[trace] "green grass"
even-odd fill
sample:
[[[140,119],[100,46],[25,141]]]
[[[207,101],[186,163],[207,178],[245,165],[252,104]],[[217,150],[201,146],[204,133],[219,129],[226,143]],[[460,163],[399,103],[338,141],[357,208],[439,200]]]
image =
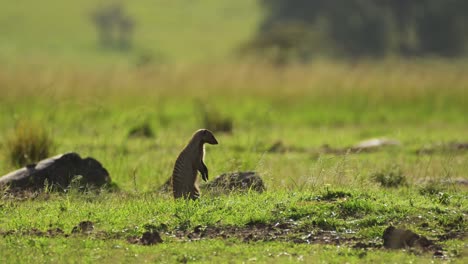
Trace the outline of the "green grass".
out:
[[[426,263],[434,259],[430,256],[409,254],[405,252],[377,251],[350,250],[342,247],[281,243],[272,242],[268,243],[252,243],[246,244],[229,241],[217,240],[163,244],[153,247],[146,247],[78,238],[53,240],[32,238],[9,241],[10,245],[13,249],[4,255],[8,259],[14,261],[67,262],[79,255],[81,262],[89,263],[103,261],[111,263],[116,262],[123,262],[138,263],[142,261],[164,263],[204,263],[208,262],[227,263],[257,262],[264,263],[295,263],[300,262],[313,263],[366,263],[392,261],[399,263]],[[25,251],[31,255],[24,256]],[[70,248],[76,249],[71,252]]]
[[[319,259],[323,261],[341,262],[345,259],[354,262],[397,259],[422,262],[432,259],[431,253],[417,252],[410,254],[399,251],[347,249],[346,244],[342,247],[275,241],[239,243],[238,238],[190,240],[175,236],[175,230],[192,230],[197,226],[244,226],[250,223],[282,223],[293,219],[298,231],[292,233],[290,238],[300,238],[323,229],[336,231],[344,237],[352,235],[360,241],[380,241],[381,234],[389,223],[411,229],[432,239],[449,231],[466,231],[466,196],[454,191],[449,191],[451,202],[447,204],[440,203],[429,195],[422,195],[409,189],[395,190],[349,191],[335,199],[334,194],[342,190],[320,188],[299,192],[280,191],[255,194],[214,197],[208,196],[197,202],[175,201],[157,193],[82,195],[75,193],[62,195],[44,194],[35,199],[18,202],[3,199],[0,209],[3,216],[0,221],[3,230],[15,230],[16,234],[4,235],[0,243],[3,257],[9,261],[28,261],[33,255],[41,261],[69,261],[79,255],[85,255],[84,262],[100,260],[110,262],[114,260],[135,262],[144,260],[173,262],[185,258],[191,261],[229,261],[240,262],[255,258],[260,262],[305,260]],[[126,238],[141,235],[146,229],[146,225],[159,226],[165,224],[168,231],[163,232],[163,244],[148,247],[129,244]],[[464,244],[460,239],[441,243],[451,259],[456,259],[463,250]],[[95,223],[95,231],[90,235],[70,234],[73,227],[83,220],[89,220]],[[33,228],[41,230],[60,228],[66,234],[51,237],[28,234]],[[77,249],[71,251],[66,248]]]

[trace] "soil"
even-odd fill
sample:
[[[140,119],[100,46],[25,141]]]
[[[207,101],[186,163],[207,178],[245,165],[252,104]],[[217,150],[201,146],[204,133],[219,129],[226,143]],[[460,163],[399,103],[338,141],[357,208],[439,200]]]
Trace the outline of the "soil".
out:
[[[244,243],[273,241],[314,244],[342,245],[358,249],[403,249],[420,250],[433,253],[435,257],[444,257],[444,250],[436,243],[452,239],[462,239],[466,237],[465,233],[457,233],[452,231],[438,237],[437,240],[430,240],[409,230],[398,229],[390,225],[384,232],[382,239],[371,240],[362,238],[349,231],[342,233],[326,230],[310,230],[304,227],[298,227],[294,221],[284,222],[279,222],[271,224],[259,223],[251,223],[244,226],[197,226],[190,230],[168,230],[152,227],[140,236],[136,236],[123,232],[114,232],[98,231],[94,230],[94,224],[90,221],[82,221],[68,233],[59,228],[53,228],[43,231],[37,229],[0,231],[0,236],[9,236],[13,235],[45,237],[67,237],[79,235],[84,235],[103,240],[120,239],[124,239],[129,243],[143,245],[152,245],[163,243],[160,232],[165,236],[173,238],[180,241],[195,241],[205,239],[238,239]]]
[[[163,241],[158,231],[147,231],[142,234],[141,238],[135,237],[129,237],[128,236],[127,241],[132,244],[151,245],[162,243]]]

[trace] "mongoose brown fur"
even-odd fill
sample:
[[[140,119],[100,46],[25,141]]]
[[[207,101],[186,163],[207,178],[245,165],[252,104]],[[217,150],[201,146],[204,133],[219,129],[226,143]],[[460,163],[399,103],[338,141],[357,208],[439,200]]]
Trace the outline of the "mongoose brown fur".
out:
[[[175,163],[173,173],[171,179],[174,198],[186,198],[195,199],[199,198],[200,194],[198,183],[198,171],[200,172],[203,180],[208,181],[208,170],[203,161],[205,152],[204,147],[204,143],[213,144],[218,144],[218,142],[211,131],[205,129],[201,129],[196,131],[187,145],[179,155]]]

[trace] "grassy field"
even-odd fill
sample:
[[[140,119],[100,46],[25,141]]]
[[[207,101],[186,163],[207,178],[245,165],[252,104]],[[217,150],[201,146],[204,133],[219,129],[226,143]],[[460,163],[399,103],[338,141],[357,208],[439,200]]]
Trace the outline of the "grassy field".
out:
[[[468,179],[468,151],[459,144],[468,142],[468,68],[466,60],[422,59],[342,62],[317,59],[308,64],[279,67],[237,59],[235,50],[255,32],[263,15],[256,1],[193,1],[189,6],[183,1],[124,1],[126,11],[136,22],[134,48],[125,52],[100,49],[88,15],[102,3],[88,0],[70,3],[52,0],[3,3],[0,16],[0,176],[17,168],[9,159],[9,144],[18,123],[45,130],[52,140],[51,155],[72,151],[96,158],[107,168],[118,190],[85,193],[72,189],[65,193],[41,192],[15,196],[2,190],[0,201],[0,263],[122,262],[287,263],[415,263],[446,262],[465,263],[467,259],[467,186],[458,180]],[[195,130],[212,125],[218,120],[224,120],[233,125],[230,133],[214,131],[220,145],[206,147],[205,162],[210,170],[210,180],[225,172],[256,171],[265,181],[267,191],[223,194],[203,190],[200,201],[174,201],[170,195],[158,190],[171,174],[175,159]],[[390,225],[411,230],[435,242],[442,250],[411,248],[396,250],[383,249],[382,233]],[[398,140],[401,144],[361,153],[345,151],[360,141],[382,137]],[[158,231],[164,243],[148,246],[135,243],[145,231]],[[155,135],[151,138],[129,137],[131,130],[148,125]],[[94,223],[93,232],[71,232],[82,220]],[[380,175],[397,181],[397,187],[384,187]],[[148,64],[138,64],[145,55],[152,58]],[[268,151],[280,142],[281,149]]]
[[[86,262],[115,260],[173,262],[197,261],[322,262],[425,262],[433,260],[433,253],[419,250],[393,251],[380,249],[383,230],[391,224],[410,229],[435,241],[444,248],[444,260],[465,262],[466,258],[466,187],[456,183],[441,183],[455,179],[467,179],[467,151],[437,149],[440,144],[466,142],[467,76],[464,63],[454,64],[441,61],[395,62],[353,64],[324,62],[282,69],[261,65],[230,65],[190,67],[175,66],[119,69],[98,71],[72,67],[57,69],[52,68],[16,67],[1,71],[0,138],[5,142],[14,132],[15,123],[21,121],[36,123],[45,128],[53,138],[56,153],[72,151],[98,158],[110,172],[112,179],[121,189],[117,193],[85,194],[78,193],[34,195],[24,200],[5,195],[1,202],[0,231],[3,235],[0,245],[2,256],[7,262],[28,262],[33,259],[48,262],[71,261],[83,255]],[[173,201],[170,196],[157,190],[171,174],[175,157],[195,130],[205,126],[202,115],[218,115],[233,122],[233,133],[215,133],[220,145],[207,147],[206,161],[212,178],[224,172],[255,170],[264,178],[267,188],[265,193],[218,195],[205,192],[200,202]],[[346,148],[360,141],[375,137],[388,137],[400,141],[401,145],[369,153],[349,154],[332,154],[319,151],[325,143],[334,148]],[[138,245],[127,242],[150,228],[160,230],[164,243],[153,246]],[[398,188],[384,188],[373,178],[375,174],[389,175],[393,170],[407,182]],[[155,132],[155,138],[131,138],[128,131],[142,124],[149,124]],[[96,230],[89,235],[70,234],[73,227],[85,220],[93,221]],[[285,152],[266,152],[278,140],[287,148]],[[0,167],[4,173],[14,169],[4,155]],[[199,227],[210,231],[201,239],[191,234]],[[435,148],[428,154],[416,154],[422,148]],[[0,150],[6,155],[7,148],[4,142]],[[354,248],[358,243],[374,246]],[[283,228],[270,227],[280,223]],[[306,237],[318,237],[309,241]]]

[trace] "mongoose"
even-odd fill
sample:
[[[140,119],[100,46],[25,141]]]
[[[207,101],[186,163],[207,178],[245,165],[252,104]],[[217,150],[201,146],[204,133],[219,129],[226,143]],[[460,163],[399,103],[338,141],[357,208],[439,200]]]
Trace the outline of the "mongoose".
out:
[[[211,131],[205,129],[201,129],[196,131],[187,145],[179,155],[175,163],[173,173],[171,178],[174,198],[189,198],[193,200],[199,198],[200,194],[197,176],[197,171],[199,171],[204,181],[208,181],[208,170],[203,161],[205,152],[204,147],[204,143],[213,144],[218,144],[218,142]]]

